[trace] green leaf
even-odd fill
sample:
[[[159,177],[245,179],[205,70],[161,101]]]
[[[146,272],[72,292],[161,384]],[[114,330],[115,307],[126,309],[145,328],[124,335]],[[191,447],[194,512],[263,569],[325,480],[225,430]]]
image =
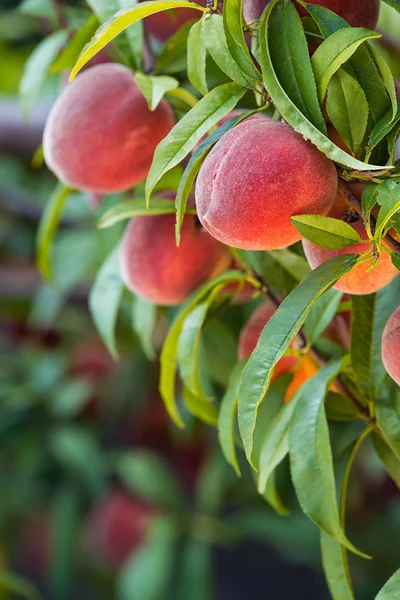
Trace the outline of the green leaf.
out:
[[[203,37],[207,50],[218,67],[232,80],[243,87],[252,88],[252,86],[248,79],[245,77],[233,58],[229,50],[225,34],[222,16],[217,14],[207,14],[202,23],[204,33]]]
[[[381,590],[377,596],[375,600],[398,600],[400,597],[400,570],[398,570],[389,580]],[[400,5],[396,7],[400,11]]]
[[[55,59],[67,40],[67,32],[64,30],[58,30],[47,37],[40,42],[25,63],[24,70],[20,82],[19,92],[20,100],[24,115],[27,119],[32,108],[37,101],[50,68]]]
[[[167,464],[157,455],[145,450],[136,450],[121,454],[116,465],[117,472],[126,487],[134,494],[146,501],[171,508],[177,508],[181,507],[183,502],[182,493],[179,483]]]
[[[194,152],[189,162],[186,167],[179,184],[175,202],[177,215],[176,232],[176,241],[178,246],[180,242],[180,233],[183,221],[184,214],[186,210],[187,201],[194,182],[202,164],[214,144],[231,128],[235,126],[240,122],[249,117],[259,112],[259,110],[254,110],[230,119],[221,126],[204,140]]]
[[[385,230],[388,226],[391,220],[398,211],[400,211],[400,184],[389,180],[380,185],[378,202],[381,206],[377,220],[375,230],[374,239],[377,243],[380,251],[382,247],[382,238],[385,234]]]
[[[364,28],[343,28],[330,35],[317,49],[313,55],[311,61],[317,85],[318,94],[320,102],[323,102],[327,89],[329,83],[332,77],[338,70],[354,53],[360,45],[368,40],[381,37],[382,35]]]
[[[393,130],[400,121],[400,103],[398,103],[398,108],[395,117],[393,117],[393,112],[391,108],[375,125],[370,133],[367,147],[367,151],[370,152]]]
[[[341,300],[344,294],[338,290],[330,289],[314,303],[310,310],[304,325],[305,332],[308,346],[312,345],[314,341],[318,338],[330,323],[338,311]]]
[[[133,329],[141,342],[141,346],[146,356],[150,360],[154,360],[156,355],[153,346],[152,339],[157,316],[157,306],[138,296],[133,296],[132,315],[132,321]]]
[[[396,253],[394,253],[391,255],[391,259],[394,266],[400,271],[400,252]]]
[[[382,438],[378,435],[374,433],[373,438],[374,446],[377,454],[384,466],[386,471],[391,478],[396,484],[399,489],[400,487],[400,462],[395,454]]]
[[[89,42],[99,25],[99,21],[96,15],[92,14],[82,26],[74,35],[60,55],[51,66],[51,73],[58,73],[72,68],[78,58],[80,53],[87,42]]]
[[[177,574],[177,581],[174,582],[174,600],[205,600],[209,600],[213,599],[214,576],[213,546],[205,540],[188,539],[183,542],[182,552],[179,557],[179,574]]]
[[[321,530],[321,540],[322,562],[327,581],[333,600],[355,600],[348,569],[346,549],[329,535]]]
[[[356,154],[362,143],[365,135],[368,123],[369,111],[368,103],[364,91],[358,81],[350,75],[343,69],[339,69],[333,76],[328,86],[328,92],[326,108],[329,117],[333,125],[338,132],[340,136],[353,154]]]
[[[240,471],[236,453],[235,440],[235,429],[238,400],[238,396],[240,381],[244,367],[244,363],[238,363],[233,370],[231,376],[229,383],[224,395],[221,403],[218,424],[218,435],[221,448],[224,455],[227,461],[234,469],[239,477]]]
[[[368,182],[365,187],[362,193],[361,203],[362,209],[362,215],[365,222],[369,222],[370,213],[377,203],[379,195],[379,186],[371,182]]]
[[[119,246],[113,250],[100,269],[90,293],[89,300],[89,307],[94,322],[103,341],[114,358],[118,359],[118,354],[115,337],[115,330],[118,313],[124,286],[121,278],[119,260],[120,247]]]
[[[184,387],[183,394],[183,398],[187,409],[197,418],[208,425],[216,428],[218,424],[218,411],[214,404],[211,403],[207,398],[195,396],[187,387]]]
[[[279,0],[271,0],[264,12],[261,20],[259,32],[260,38],[260,56],[264,82],[270,96],[275,106],[284,119],[298,132],[302,134],[305,139],[308,139],[330,158],[334,161],[349,168],[362,171],[371,170],[380,170],[382,166],[376,166],[364,163],[352,157],[335,145],[309,121],[306,118],[286,94],[281,85],[271,58],[269,47],[269,41],[270,35],[278,35],[281,30],[281,25],[276,23],[277,34],[270,25],[271,16]]]
[[[187,22],[172,36],[165,43],[158,57],[156,66],[154,72],[155,74],[162,73],[175,73],[183,71],[187,68],[187,52],[188,36],[193,25],[196,21],[192,19]]]
[[[30,581],[19,576],[18,575],[2,569],[0,572],[0,590],[3,591],[15,594],[20,598],[26,600],[41,600],[42,596]]]
[[[228,83],[213,89],[203,98],[177,123],[166,137],[158,146],[155,152],[152,165],[146,181],[146,197],[148,201],[152,191],[163,175],[183,160],[201,138],[212,127],[232,110],[246,91],[236,83]]]
[[[390,98],[392,106],[392,116],[394,120],[397,110],[397,101],[395,85],[393,75],[389,66],[385,59],[373,43],[369,43],[368,46],[369,51],[374,61],[380,76],[385,86]]]
[[[326,412],[328,420],[341,421],[348,421],[357,419],[358,417],[357,408],[349,402],[347,398],[335,392],[329,391],[326,398],[325,403]],[[344,356],[344,350],[343,353]]]
[[[175,207],[171,199],[164,199],[158,198],[148,209],[144,198],[138,198],[133,200],[120,202],[114,205],[103,214],[97,225],[98,228],[102,229],[110,227],[121,221],[130,219],[136,216],[145,216],[169,214],[175,214]],[[196,214],[196,210],[189,207],[186,211],[187,214]]]
[[[246,454],[250,463],[252,458],[253,437],[257,416],[258,408],[268,389],[273,368],[285,352],[303,324],[312,306],[321,295],[334,285],[337,280],[351,270],[357,260],[355,255],[341,255],[328,260],[313,271],[302,281],[282,303],[266,325],[259,339],[257,346],[249,360],[243,374],[239,395],[239,426]]]
[[[317,215],[300,215],[291,217],[291,221],[296,228],[304,237],[320,247],[334,250],[349,247],[361,241],[359,234],[347,223],[341,220],[329,217]]]
[[[203,284],[187,301],[182,307],[169,331],[164,344],[161,355],[161,368],[159,390],[168,412],[177,426],[183,427],[184,423],[180,415],[176,404],[175,393],[175,384],[177,367],[178,345],[183,326],[187,316],[192,312],[195,307],[203,301],[213,288],[221,283],[228,283],[243,280],[244,274],[238,271],[227,271],[214,279]]]
[[[137,22],[133,24],[114,40],[114,44],[120,53],[122,57],[129,65],[135,69],[140,69],[142,61],[142,49],[144,36],[143,27],[143,23]],[[87,0],[88,4],[92,8],[93,12],[97,14],[102,24],[113,18],[118,11],[125,8],[132,8],[138,4],[138,0]]]
[[[72,80],[87,62],[119,34],[138,21],[150,15],[170,9],[188,8],[189,7],[205,13],[205,8],[192,2],[173,0],[149,0],[151,1],[142,2],[137,6],[132,7],[132,3],[119,11],[108,19],[98,30],[90,42],[86,45],[79,58],[71,74],[70,80]]]
[[[227,46],[232,57],[238,67],[253,88],[257,83],[261,82],[261,75],[256,68],[252,59],[244,36],[243,27],[242,4],[242,0],[225,0],[223,14],[223,24]]]
[[[43,18],[55,23],[57,22],[57,13],[52,1],[53,0],[23,0],[18,6],[18,12],[35,17]]]
[[[279,82],[286,94],[307,120],[311,123],[323,134],[327,134],[326,126],[319,103],[314,75],[311,65],[307,43],[300,17],[293,3],[289,0],[284,0],[277,4],[271,16],[269,38],[268,44],[272,63]]]
[[[400,0],[383,0],[385,3],[394,8],[399,12],[400,12]]]
[[[311,270],[305,258],[287,249],[266,252],[254,251],[249,251],[241,252],[240,256],[243,260],[244,264],[248,265],[257,273],[278,293],[287,295]]]
[[[203,34],[202,21],[197,21],[190,30],[188,38],[187,52],[188,70],[188,78],[192,85],[204,96],[208,93],[208,87],[206,77],[206,47],[204,41]]]
[[[167,76],[148,76],[138,72],[135,75],[135,80],[146,100],[151,111],[155,110],[163,98],[166,92],[174,89],[179,86],[179,81],[173,77]]]
[[[72,190],[62,184],[58,184],[50,198],[48,203],[43,211],[37,233],[36,248],[37,256],[36,263],[41,275],[47,279],[52,279],[52,267],[51,262],[52,256],[52,244],[54,236],[57,230],[62,212],[66,201]]]
[[[293,413],[297,403],[301,389],[286,407],[285,405],[266,429],[264,436],[264,442],[261,449],[259,463],[259,471],[258,490],[260,494],[264,494],[269,480],[276,468],[283,460],[289,452],[289,428]]]
[[[359,553],[347,539],[341,525],[336,497],[336,490],[331,447],[324,405],[324,400],[330,385],[342,368],[342,359],[331,363],[321,368],[317,374],[303,385],[292,418],[289,433],[289,447],[292,479],[300,505],[304,513],[323,531],[354,552]]]
[[[379,396],[375,406],[377,423],[384,437],[399,461],[400,459],[400,393],[399,388],[394,382],[387,378],[385,385],[381,388]]]
[[[117,596],[119,600],[131,600],[136,597],[142,600],[162,600],[167,597],[175,560],[179,535],[175,520],[168,516],[157,518],[151,526],[145,540],[138,551],[134,552],[131,557],[124,564],[118,575],[117,584]]]

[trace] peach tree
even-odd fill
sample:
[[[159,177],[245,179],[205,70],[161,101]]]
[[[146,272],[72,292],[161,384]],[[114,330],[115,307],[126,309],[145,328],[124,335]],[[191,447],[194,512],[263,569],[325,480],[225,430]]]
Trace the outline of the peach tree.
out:
[[[347,2],[328,0],[314,4],[299,0],[208,0],[206,5],[180,0],[133,2],[88,0],[92,13],[74,29],[59,29],[42,42],[29,60],[21,86],[22,103],[28,113],[47,71],[69,72],[69,79],[47,121],[43,148],[45,161],[61,180],[43,215],[37,238],[38,267],[45,278],[53,278],[52,243],[66,199],[78,189],[99,202],[114,193],[112,205],[104,210],[97,226],[105,230],[130,219],[123,236],[99,270],[89,298],[91,314],[102,339],[114,357],[118,357],[116,325],[125,287],[131,291],[132,325],[150,359],[155,359],[153,332],[158,314],[168,318],[168,326],[160,356],[160,393],[170,417],[179,428],[194,416],[217,430],[223,454],[239,477],[243,469],[252,469],[257,490],[278,514],[287,514],[276,474],[282,462],[289,459],[292,482],[302,511],[320,530],[322,560],[332,599],[354,599],[347,553],[371,559],[365,549],[356,547],[346,534],[346,496],[354,462],[367,437],[391,478],[400,486],[400,277],[400,163],[396,158],[396,142],[400,132],[400,93],[388,63],[378,49],[380,36],[375,30],[380,4],[377,0]],[[229,319],[229,310],[239,310],[240,303],[257,308],[240,334]],[[399,570],[378,593],[377,600],[395,598],[400,586]],[[345,442],[339,448],[334,442],[333,429],[343,431]],[[399,12],[400,0],[384,0]],[[240,346],[234,361],[229,353],[232,346]]]

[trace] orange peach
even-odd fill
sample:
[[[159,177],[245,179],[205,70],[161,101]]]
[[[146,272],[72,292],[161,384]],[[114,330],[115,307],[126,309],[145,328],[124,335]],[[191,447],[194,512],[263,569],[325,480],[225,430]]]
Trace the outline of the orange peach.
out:
[[[46,163],[61,181],[73,188],[100,194],[121,191],[134,186],[146,178],[152,162],[154,151],[158,144],[168,133],[174,125],[174,115],[168,103],[163,100],[154,111],[150,111],[143,95],[135,82],[133,73],[125,66],[109,63],[96,66],[83,72],[69,85],[64,89],[51,111],[45,127],[43,145]]]

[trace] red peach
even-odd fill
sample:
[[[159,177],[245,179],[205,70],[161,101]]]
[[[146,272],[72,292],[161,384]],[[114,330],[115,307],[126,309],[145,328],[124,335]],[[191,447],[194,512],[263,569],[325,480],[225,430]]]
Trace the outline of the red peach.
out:
[[[392,379],[400,386],[400,305],[391,316],[388,321],[383,332],[382,343],[382,359],[386,370]]]
[[[162,100],[155,111],[150,111],[143,95],[134,80],[133,72],[121,65],[108,63],[96,66],[83,72],[69,85],[64,89],[51,111],[45,127],[43,144],[46,163],[60,180],[71,187],[99,194],[125,190],[144,180],[148,174],[156,147],[174,125],[174,116],[169,104]]]
[[[269,119],[253,119],[241,123],[224,135],[209,153],[201,168],[197,179],[195,195],[199,219],[210,234],[223,243],[238,248],[253,250],[269,250],[283,248],[299,240],[301,236],[290,222],[291,216],[302,214],[328,214],[337,193],[337,174],[333,162],[289,126]]]
[[[196,9],[186,8],[179,8],[157,13],[145,18],[144,23],[145,28],[153,37],[162,42],[164,42],[173,35],[188,21],[192,19],[199,19],[202,13]],[[198,4],[205,6],[205,0],[198,0]]]

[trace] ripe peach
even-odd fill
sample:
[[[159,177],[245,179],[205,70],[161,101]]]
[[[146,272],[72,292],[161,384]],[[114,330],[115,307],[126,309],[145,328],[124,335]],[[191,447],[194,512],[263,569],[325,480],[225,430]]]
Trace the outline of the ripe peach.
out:
[[[46,162],[60,180],[71,187],[100,194],[125,190],[144,180],[148,173],[156,146],[167,134],[174,125],[173,109],[163,100],[154,111],[150,111],[146,101],[134,79],[133,72],[121,65],[109,63],[93,67],[80,74],[73,83],[64,89],[51,111],[45,127],[43,143]]]
[[[301,236],[290,222],[290,216],[301,214],[328,214],[336,196],[338,179],[334,164],[312,144],[306,141],[288,125],[268,119],[253,119],[241,123],[224,135],[209,153],[201,168],[197,179],[195,195],[199,219],[210,234],[227,245],[248,250],[269,250],[283,248],[299,240]]]
[[[155,509],[141,501],[133,498],[121,489],[111,489],[101,501],[90,517],[84,532],[84,543],[88,551],[96,556],[103,563],[112,568],[118,568],[132,553],[140,548],[145,536],[152,518],[155,514]]]
[[[397,276],[398,272],[395,266],[393,265],[389,254],[382,252],[378,260],[376,267],[372,270],[368,270],[371,265],[370,261],[357,265],[346,275],[340,279],[334,287],[337,289],[350,294],[359,295],[363,295],[373,293],[384,287],[389,283]],[[361,242],[344,249],[336,250],[330,250],[322,248],[304,239],[303,244],[304,251],[310,266],[314,269],[321,264],[330,258],[339,254],[361,254],[371,249],[371,244],[369,241]],[[351,224],[351,225],[359,234],[362,240],[368,240],[367,234],[361,220]]]
[[[276,310],[269,304],[264,303],[255,310],[243,328],[239,338],[238,355],[240,361],[250,356],[257,344],[260,336],[267,323]],[[299,359],[295,356],[285,356],[278,361],[279,362],[275,365],[272,380],[273,381],[279,376],[283,374],[293,372]],[[291,347],[295,346],[294,342]]]
[[[386,370],[392,379],[400,386],[400,305],[391,316],[388,321],[384,330],[382,340],[382,359]]]
[[[123,278],[128,288],[134,293],[154,303],[162,305],[173,305],[181,303],[200,285],[210,278],[225,270],[231,262],[231,255],[225,247],[209,235],[198,223],[194,215],[186,215],[182,226],[180,247],[175,246],[175,215],[170,215],[142,216],[133,218],[127,228],[123,242],[121,256],[121,267]]]
[[[146,29],[153,37],[162,42],[164,42],[173,35],[188,21],[192,19],[198,19],[201,15],[200,11],[189,8],[179,8],[157,13],[145,18],[144,23]],[[198,0],[197,3],[205,6],[205,0]]]
[[[364,27],[373,29],[377,23],[379,12],[380,0],[315,0],[313,3],[327,8],[341,17],[354,27]],[[268,3],[268,0],[243,0],[243,12],[246,23],[255,19],[259,19],[264,9]],[[307,16],[308,12],[299,6],[296,7],[301,16]]]

